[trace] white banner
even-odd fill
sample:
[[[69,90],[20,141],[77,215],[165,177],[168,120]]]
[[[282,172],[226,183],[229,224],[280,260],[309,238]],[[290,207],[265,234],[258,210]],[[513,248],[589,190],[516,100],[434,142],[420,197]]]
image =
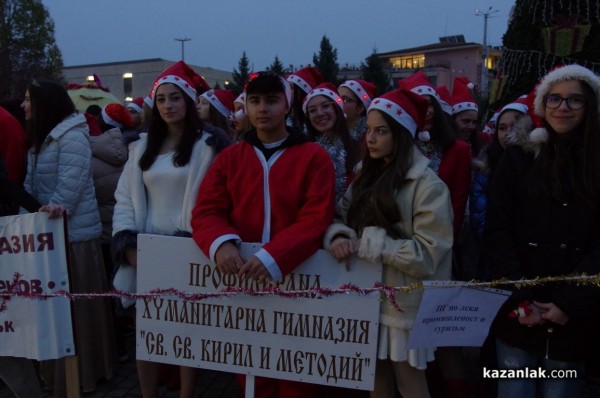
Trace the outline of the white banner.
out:
[[[411,348],[423,348],[449,346],[482,346],[492,322],[501,306],[512,292],[496,289],[466,287],[464,282],[454,281],[423,281],[424,292],[417,316],[407,346]]]
[[[63,290],[69,291],[66,243],[63,218],[49,220],[47,213],[33,213],[18,216],[0,217],[0,293],[6,293],[14,290],[15,281],[19,291],[32,294],[45,294]],[[6,309],[0,312],[0,356],[24,357],[39,360],[55,359],[75,354],[71,321],[70,301],[66,298],[58,297],[45,300],[35,300],[19,297],[13,297],[5,301]],[[14,277],[16,273],[20,274],[19,278]]]
[[[137,301],[137,359],[282,379],[368,390],[373,390],[377,347],[380,293],[365,294],[348,293],[325,297],[303,298],[287,298],[275,294],[257,297],[249,295],[193,301],[185,301],[176,296],[163,296]],[[190,294],[218,292],[227,287],[252,288],[260,291],[252,282],[222,275],[211,261],[201,252],[192,239],[151,235],[138,235],[137,292],[171,288]],[[381,279],[381,266],[353,258],[350,272],[321,249],[282,281],[279,288],[288,291],[329,288],[337,288],[348,283],[365,288],[370,288]],[[261,247],[257,245],[242,243],[242,253],[247,259]]]

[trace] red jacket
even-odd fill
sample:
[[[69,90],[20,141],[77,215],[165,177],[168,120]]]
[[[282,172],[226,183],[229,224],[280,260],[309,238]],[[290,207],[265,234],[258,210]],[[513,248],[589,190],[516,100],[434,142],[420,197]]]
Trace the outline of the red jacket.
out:
[[[248,141],[244,141],[227,148],[218,156],[202,181],[192,217],[193,238],[204,253],[214,260],[214,255],[221,243],[232,239],[238,239],[244,242],[260,242],[265,245],[256,255],[276,279],[289,273],[321,247],[323,235],[333,219],[335,193],[333,164],[327,154],[319,145],[301,140],[276,152],[267,161],[262,152]]]
[[[446,184],[449,189],[451,197],[451,202],[454,214],[453,226],[454,228],[454,238],[456,243],[458,239],[463,220],[471,183],[471,153],[469,143],[457,139],[451,147],[443,154],[439,168],[438,175]]]
[[[10,180],[16,183],[20,184],[24,181],[27,150],[25,143],[26,136],[22,126],[17,119],[6,110],[0,106],[0,154],[5,160],[8,172],[8,176]]]

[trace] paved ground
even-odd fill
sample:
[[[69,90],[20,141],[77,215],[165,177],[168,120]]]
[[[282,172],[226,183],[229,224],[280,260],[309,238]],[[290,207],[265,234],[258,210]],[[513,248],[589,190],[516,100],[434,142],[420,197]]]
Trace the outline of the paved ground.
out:
[[[135,343],[134,338],[132,335],[127,341],[127,350],[131,359],[119,365],[113,378],[98,384],[97,390],[93,392],[80,395],[85,398],[121,398],[130,397],[134,398],[141,397],[135,364]],[[239,397],[240,389],[232,374],[206,370],[201,370],[199,379],[195,394],[195,397],[209,398],[235,398]],[[179,391],[169,391],[164,385],[160,391],[160,398],[177,398],[179,395]],[[14,396],[10,390],[4,385],[0,385],[0,398],[13,398]]]
[[[141,398],[134,360],[130,359],[118,366],[114,377],[110,380],[99,383],[97,390],[90,393],[82,394],[82,398],[123,398],[127,397],[136,398]],[[236,382],[233,374],[206,370],[201,371],[195,394],[195,398],[237,398],[241,396],[240,388]],[[600,376],[587,381],[582,398],[600,398]],[[163,386],[160,391],[160,398],[177,398],[179,394],[178,390],[171,391]],[[132,335],[127,341],[127,350],[131,358],[135,358],[135,342]],[[0,398],[14,398],[12,392],[5,386],[0,383]],[[437,398],[443,398],[444,392],[440,392],[442,396]]]

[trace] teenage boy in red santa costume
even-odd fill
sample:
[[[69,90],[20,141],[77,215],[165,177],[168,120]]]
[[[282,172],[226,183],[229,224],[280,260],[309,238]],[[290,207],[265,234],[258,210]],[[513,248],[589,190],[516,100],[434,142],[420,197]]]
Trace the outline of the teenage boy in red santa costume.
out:
[[[333,165],[327,153],[315,143],[309,142],[303,133],[286,126],[286,118],[290,105],[290,85],[282,78],[269,72],[258,72],[248,84],[245,91],[247,113],[254,129],[248,132],[242,141],[224,150],[212,165],[201,185],[192,217],[193,237],[203,252],[213,260],[222,273],[249,277],[260,283],[279,280],[288,274],[320,248],[323,236],[333,219],[335,191],[335,177]],[[288,398],[317,396],[317,385],[256,377],[256,398],[284,397]],[[261,242],[264,246],[248,260],[241,255],[238,245],[242,242]]]

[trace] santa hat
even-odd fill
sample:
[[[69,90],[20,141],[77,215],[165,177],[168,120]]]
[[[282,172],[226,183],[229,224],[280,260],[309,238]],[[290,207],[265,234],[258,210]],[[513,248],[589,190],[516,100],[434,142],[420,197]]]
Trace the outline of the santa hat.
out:
[[[153,108],[153,102],[152,93],[151,93],[144,97],[143,101],[149,108]]]
[[[183,61],[178,61],[178,62],[169,67],[160,74],[154,83],[153,89],[150,95],[153,100],[157,88],[161,85],[165,83],[175,84],[185,92],[192,100],[196,101],[196,87],[202,87],[207,89],[211,88],[205,80]]]
[[[498,116],[505,111],[510,110],[518,111],[519,112],[523,114],[527,114],[529,109],[528,99],[528,95],[523,95],[519,97],[514,101],[506,105],[502,108],[501,109],[498,115]]]
[[[385,113],[391,117],[410,132],[415,137],[419,132],[419,136],[427,132],[422,131],[424,127],[428,106],[428,102],[420,95],[404,89],[395,89],[373,100],[368,109],[370,111],[375,109]]]
[[[309,66],[298,70],[287,77],[287,81],[294,84],[302,89],[306,93],[310,92],[313,88],[324,82],[324,79],[319,71],[313,67]]]
[[[108,104],[102,108],[101,115],[104,122],[108,125],[120,128],[124,128],[125,127],[129,128],[133,127],[134,123],[132,118],[129,112],[123,105],[116,103]]]
[[[216,89],[214,90],[210,90],[200,95],[205,98],[219,113],[226,117],[230,117],[233,111],[234,107],[235,95],[233,91],[220,89]]]
[[[474,88],[474,84],[470,82],[468,78],[463,76],[459,76],[454,79],[454,82],[452,94],[452,102],[453,106],[452,111],[452,115],[465,111],[470,110],[478,111],[478,106],[471,94],[470,90]]]
[[[238,103],[242,105],[245,105],[245,94],[243,91],[239,96],[235,98],[234,103]]]
[[[430,82],[427,76],[423,70],[419,70],[419,71],[408,77],[402,79],[398,81],[399,88],[408,90],[420,95],[429,95],[436,99],[440,104],[440,99],[438,93]]]
[[[452,101],[450,92],[446,86],[444,85],[435,87],[437,93],[440,100],[440,105],[442,109],[442,111],[449,115],[452,115],[452,104],[451,106]]]
[[[354,80],[348,80],[341,84],[338,88],[345,87],[352,91],[360,100],[363,104],[365,108],[368,108],[372,101],[377,95],[377,89],[376,85],[370,82],[363,80],[358,79]]]
[[[127,104],[126,107],[132,109],[137,112],[140,113],[142,112],[142,108],[144,100],[144,98],[142,97],[137,97],[132,101]]]
[[[309,92],[305,98],[302,107],[304,113],[308,112],[307,111],[307,105],[309,101],[313,98],[317,96],[325,96],[331,99],[335,103],[343,110],[343,101],[337,92],[335,85],[331,83],[322,83]]]

